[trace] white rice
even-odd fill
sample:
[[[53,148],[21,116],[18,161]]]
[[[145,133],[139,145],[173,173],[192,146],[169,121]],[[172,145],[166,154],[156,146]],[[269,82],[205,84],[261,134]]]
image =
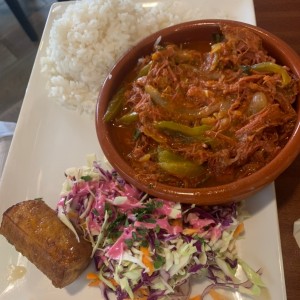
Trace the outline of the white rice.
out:
[[[83,0],[69,5],[64,13],[54,21],[50,31],[49,44],[46,50],[46,55],[41,58],[42,71],[47,78],[48,95],[68,108],[92,115],[94,114],[98,94],[102,84],[113,65],[122,54],[144,37],[162,28],[189,20],[199,19],[207,17],[199,10],[192,6],[184,5],[183,1],[166,0],[158,1],[156,5],[151,6],[154,2],[149,0],[149,6],[141,5],[146,1],[124,0]],[[215,18],[226,18],[226,16],[216,12]]]

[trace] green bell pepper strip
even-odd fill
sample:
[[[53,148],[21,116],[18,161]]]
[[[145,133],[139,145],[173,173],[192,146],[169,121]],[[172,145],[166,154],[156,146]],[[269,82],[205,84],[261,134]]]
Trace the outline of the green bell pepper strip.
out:
[[[159,121],[154,124],[154,127],[157,129],[171,131],[177,133],[179,133],[185,136],[191,137],[195,137],[202,136],[207,130],[211,129],[211,126],[205,125],[191,127],[172,121]]]
[[[123,106],[124,94],[124,88],[121,88],[114,96],[111,101],[110,101],[106,112],[103,118],[105,122],[108,122],[114,119],[116,116],[121,110]]]
[[[158,90],[152,86],[148,84],[146,85],[145,86],[145,92],[150,95],[152,102],[164,108],[167,108],[168,103],[167,103],[166,99],[163,98]]]
[[[141,68],[138,73],[137,78],[138,78],[148,75],[148,74],[150,70],[152,65],[152,61],[150,61],[150,62]]]
[[[291,78],[286,70],[286,69],[279,65],[271,62],[263,62],[251,66],[251,70],[257,71],[260,72],[270,72],[280,74],[282,78],[282,87],[284,87],[291,82]]]
[[[180,156],[170,151],[166,150],[162,150],[158,152],[158,164],[163,170],[172,175],[176,176],[180,178],[189,177],[194,177],[199,176],[204,173],[205,170],[203,166],[195,163]]]
[[[118,124],[127,125],[129,125],[137,121],[138,119],[138,113],[134,111],[124,115],[118,119]]]

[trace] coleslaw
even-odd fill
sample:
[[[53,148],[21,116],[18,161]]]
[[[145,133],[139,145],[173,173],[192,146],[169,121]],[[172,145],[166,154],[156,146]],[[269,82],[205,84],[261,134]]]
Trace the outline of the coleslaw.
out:
[[[118,300],[129,299],[147,299],[151,300],[166,299],[188,299],[190,290],[189,283],[191,278],[205,278],[212,281],[199,296],[200,300],[217,288],[238,290],[240,293],[257,296],[265,286],[261,278],[261,270],[255,271],[244,261],[237,256],[236,241],[244,231],[244,218],[239,205],[235,203],[219,206],[200,207],[193,205],[182,204],[152,197],[140,191],[120,177],[115,171],[104,170],[92,157],[88,166],[67,169],[65,173],[66,177],[57,207],[58,216],[74,233],[78,237],[77,232],[82,231],[86,239],[90,241],[93,247],[92,257],[95,263],[95,273],[89,274],[90,284],[99,286],[105,299],[109,299],[109,292],[113,291]],[[243,270],[245,279],[241,280],[237,275],[238,268]]]

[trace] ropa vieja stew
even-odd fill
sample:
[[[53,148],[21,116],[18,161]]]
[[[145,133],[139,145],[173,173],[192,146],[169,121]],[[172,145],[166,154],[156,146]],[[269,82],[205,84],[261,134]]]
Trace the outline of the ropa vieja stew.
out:
[[[112,136],[117,142],[120,152],[134,168],[137,174],[144,182],[153,183],[158,182],[181,187],[194,187],[209,186],[228,183],[251,174],[261,168],[274,158],[287,142],[293,131],[297,117],[292,105],[298,93],[298,79],[284,66],[279,65],[263,48],[261,39],[249,30],[224,25],[219,40],[205,47],[200,44],[178,45],[170,44],[156,46],[152,54],[140,59],[134,73],[130,74],[111,101],[104,118],[108,122]]]

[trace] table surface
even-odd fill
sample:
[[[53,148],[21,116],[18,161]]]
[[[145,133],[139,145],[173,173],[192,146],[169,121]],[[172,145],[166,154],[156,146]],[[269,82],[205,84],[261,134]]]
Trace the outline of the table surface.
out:
[[[300,250],[293,236],[293,225],[294,221],[300,218],[300,155],[294,162],[275,182],[281,240],[287,295],[287,300],[300,300]],[[287,43],[300,55],[300,0],[254,0],[254,4],[255,8],[257,25],[275,34]]]

